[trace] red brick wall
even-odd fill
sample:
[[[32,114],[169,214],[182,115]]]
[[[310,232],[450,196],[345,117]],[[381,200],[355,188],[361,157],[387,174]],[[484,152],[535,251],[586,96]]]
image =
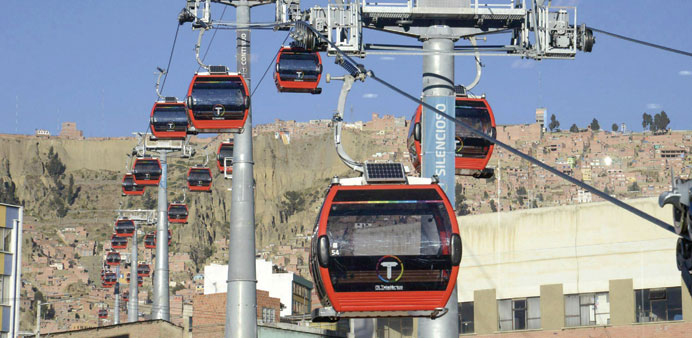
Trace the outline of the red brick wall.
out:
[[[668,322],[657,324],[638,324],[626,326],[574,328],[551,331],[528,331],[508,332],[486,335],[473,335],[479,338],[483,337],[520,338],[580,338],[584,337],[597,338],[609,338],[613,337],[624,338],[642,338],[669,337],[673,338],[692,337],[692,323],[680,322]]]
[[[206,337],[224,337],[223,333],[225,324],[226,304],[226,293],[219,293],[207,295],[196,295],[193,299],[193,311],[192,328],[193,336]],[[280,309],[280,299],[271,297],[267,291],[257,290],[257,318],[261,320],[262,312],[262,308],[274,308],[275,312],[275,321],[279,323]]]

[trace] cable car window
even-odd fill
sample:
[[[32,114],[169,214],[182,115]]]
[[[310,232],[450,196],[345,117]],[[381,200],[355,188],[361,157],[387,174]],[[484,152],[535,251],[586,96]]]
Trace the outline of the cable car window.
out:
[[[492,124],[490,114],[486,105],[481,101],[473,101],[457,100],[455,112],[455,116],[475,129],[479,130],[489,135],[492,133]],[[484,158],[487,154],[491,143],[486,140],[479,137],[472,132],[459,125],[456,125],[455,133],[457,138],[456,151],[457,156],[476,158]]]
[[[222,162],[225,160],[223,159],[227,157],[229,158],[233,158],[233,153],[234,145],[232,144],[228,144],[230,145],[225,145],[221,146],[217,159]]]
[[[319,65],[320,63],[315,53],[284,53],[280,56],[280,60],[278,68],[278,72],[282,80],[292,80],[317,81],[320,74],[320,69]]]
[[[194,83],[191,96],[194,100],[194,107],[190,107],[194,112],[194,117],[199,120],[222,119],[242,119],[246,108],[245,89],[239,79],[217,78],[203,78],[199,77]]]
[[[161,169],[160,165],[158,161],[153,159],[138,159],[136,162],[134,169],[138,171],[139,172],[153,172],[160,173]]]
[[[209,173],[208,169],[192,169],[189,174],[188,179],[188,181],[193,182],[211,182],[212,179]]]
[[[154,112],[152,121],[155,128],[165,130],[169,128],[169,124],[171,123],[175,124],[175,130],[185,130],[188,122],[187,117],[187,113],[184,105],[157,105]]]
[[[339,191],[335,197],[328,218],[327,230],[330,246],[329,268],[331,281],[335,291],[340,292],[379,291],[412,291],[445,290],[449,281],[452,268],[449,247],[451,232],[451,224],[443,202],[437,192],[431,189],[418,189],[414,190],[389,190]],[[367,199],[348,198],[366,193]]]
[[[131,175],[125,175],[125,176],[122,183],[123,187],[128,190],[133,190],[135,186],[134,177]]]

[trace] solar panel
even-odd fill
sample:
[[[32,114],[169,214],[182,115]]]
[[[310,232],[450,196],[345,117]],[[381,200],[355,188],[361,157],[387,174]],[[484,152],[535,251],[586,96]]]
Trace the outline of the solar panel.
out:
[[[209,73],[212,74],[227,74],[228,72],[228,68],[225,66],[209,66]]]
[[[400,163],[365,163],[365,179],[368,183],[379,182],[405,182],[406,180],[403,165]]]

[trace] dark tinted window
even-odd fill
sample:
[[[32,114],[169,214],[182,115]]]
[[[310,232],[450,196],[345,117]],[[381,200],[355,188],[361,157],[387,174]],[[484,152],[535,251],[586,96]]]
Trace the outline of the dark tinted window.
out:
[[[482,101],[470,101],[458,100],[456,103],[456,108],[455,112],[456,118],[460,119],[474,128],[490,135],[492,130],[492,125],[488,109]],[[457,124],[455,128],[456,140],[456,156],[476,158],[482,158],[486,156],[491,143],[479,137],[472,132]]]
[[[369,190],[370,196],[390,197],[389,200],[351,201],[354,196],[360,195],[359,191],[341,191],[336,195],[341,202],[334,202],[330,210],[327,227],[327,234],[330,240],[330,277],[336,291],[390,291],[445,290],[451,271],[451,263],[449,253],[449,241],[451,234],[451,224],[445,208],[436,191],[421,189],[414,192],[407,190],[383,191]],[[430,191],[437,195],[437,200],[420,199],[402,200],[417,195],[430,198]]]
[[[218,157],[218,161],[222,161],[227,157],[232,158],[233,156],[233,150],[234,148],[233,144],[229,144],[231,145],[222,145],[219,152]]]
[[[188,181],[196,181],[194,182],[201,181],[205,182],[209,181],[209,183],[212,179],[211,177],[208,169],[192,169],[189,174]]]
[[[279,74],[282,80],[301,80],[316,81],[319,74],[319,62],[316,54],[310,53],[299,53],[297,54],[292,53],[288,54],[283,54],[280,56],[279,69]]]
[[[157,160],[145,159],[140,159],[136,161],[136,163],[134,169],[135,170],[139,172],[148,172],[159,173],[161,172],[161,168],[159,163]]]
[[[191,108],[196,118],[209,119],[215,118],[220,119],[240,119],[243,117],[245,108],[245,89],[239,79],[235,78],[197,78],[192,90],[191,95],[193,99],[193,106],[187,108]]]
[[[667,287],[669,288],[649,289],[635,290],[636,312],[636,318],[637,322],[646,322],[663,321],[682,320],[681,287]]]

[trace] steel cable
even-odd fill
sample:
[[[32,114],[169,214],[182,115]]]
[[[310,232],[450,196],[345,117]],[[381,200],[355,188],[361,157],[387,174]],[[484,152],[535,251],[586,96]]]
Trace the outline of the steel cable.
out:
[[[689,52],[660,45],[640,40],[613,33],[602,30],[592,27],[587,27],[596,32],[611,36],[617,38],[628,41],[659,49],[667,51],[674,53],[692,57],[692,52]]]

